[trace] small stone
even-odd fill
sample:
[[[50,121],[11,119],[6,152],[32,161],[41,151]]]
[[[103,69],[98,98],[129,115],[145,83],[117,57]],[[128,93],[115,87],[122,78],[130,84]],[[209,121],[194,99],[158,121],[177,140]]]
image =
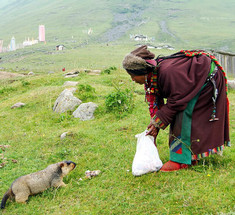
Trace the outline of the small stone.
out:
[[[228,87],[232,89],[235,89],[235,80],[228,80],[227,83],[228,83]]]
[[[11,108],[11,109],[18,108],[25,106],[25,103],[17,102],[19,103],[14,104]]]
[[[84,69],[83,71],[88,74],[91,75],[100,75],[101,74],[101,70],[94,70],[88,69]]]
[[[35,75],[32,71],[27,74],[29,75]]]
[[[74,133],[70,132],[66,132],[62,133],[60,137],[61,139],[61,140],[67,137],[68,136],[74,136]]]
[[[69,78],[72,77],[70,78],[77,77],[79,73],[79,72],[80,71],[77,70],[64,74],[65,78]]]
[[[60,138],[61,140],[65,138],[67,136],[68,132],[65,132],[61,134]]]

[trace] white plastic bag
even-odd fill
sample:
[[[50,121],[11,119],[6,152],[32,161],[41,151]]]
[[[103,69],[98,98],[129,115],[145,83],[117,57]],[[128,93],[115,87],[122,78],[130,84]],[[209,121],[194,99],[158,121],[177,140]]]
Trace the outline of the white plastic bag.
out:
[[[137,147],[136,152],[132,165],[132,173],[134,176],[138,176],[151,172],[157,171],[161,168],[163,164],[159,157],[159,156],[157,148],[154,143],[154,137],[150,135],[146,136],[147,130],[143,131],[145,132],[135,135],[137,139]]]

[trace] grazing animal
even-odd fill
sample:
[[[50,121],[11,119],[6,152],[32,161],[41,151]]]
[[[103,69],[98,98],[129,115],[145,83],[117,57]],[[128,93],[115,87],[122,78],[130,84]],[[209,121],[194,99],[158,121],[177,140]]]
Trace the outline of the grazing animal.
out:
[[[5,209],[6,202],[9,197],[14,197],[16,202],[21,203],[25,203],[28,199],[29,195],[34,195],[44,191],[45,190],[51,187],[63,187],[67,185],[63,182],[63,177],[67,175],[70,172],[76,167],[75,163],[71,161],[63,161],[53,164],[50,165],[45,169],[37,172],[22,176],[18,178],[12,183],[10,188],[8,190],[4,195],[2,199],[1,205],[1,209]]]

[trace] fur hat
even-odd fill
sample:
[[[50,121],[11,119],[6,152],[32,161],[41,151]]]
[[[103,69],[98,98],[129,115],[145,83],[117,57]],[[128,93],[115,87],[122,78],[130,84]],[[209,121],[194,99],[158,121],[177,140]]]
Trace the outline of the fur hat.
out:
[[[150,71],[155,67],[155,64],[150,61],[153,59],[154,59],[155,55],[148,50],[146,45],[145,45],[136,49],[130,53],[126,55],[122,63],[123,64],[123,68],[129,73],[136,75],[142,75],[146,74]]]

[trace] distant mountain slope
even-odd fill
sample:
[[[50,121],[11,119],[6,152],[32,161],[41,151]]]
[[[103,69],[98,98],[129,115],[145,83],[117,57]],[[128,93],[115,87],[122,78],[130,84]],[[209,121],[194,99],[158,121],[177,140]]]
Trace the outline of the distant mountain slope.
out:
[[[110,42],[117,41],[126,43],[130,41],[129,35],[141,34],[146,35],[151,38],[153,44],[166,43],[181,48],[207,48],[222,49],[228,51],[235,51],[235,17],[234,13],[235,7],[235,1],[227,0],[206,0],[202,1],[194,0],[125,0],[88,0],[84,1],[80,0],[42,0],[38,1],[34,0],[0,0],[0,39],[3,39],[5,47],[9,42],[11,37],[15,35],[16,41],[21,42],[26,38],[38,38],[38,24],[44,24],[46,28],[46,38],[47,42],[64,43],[83,43],[87,41],[94,42]]]

